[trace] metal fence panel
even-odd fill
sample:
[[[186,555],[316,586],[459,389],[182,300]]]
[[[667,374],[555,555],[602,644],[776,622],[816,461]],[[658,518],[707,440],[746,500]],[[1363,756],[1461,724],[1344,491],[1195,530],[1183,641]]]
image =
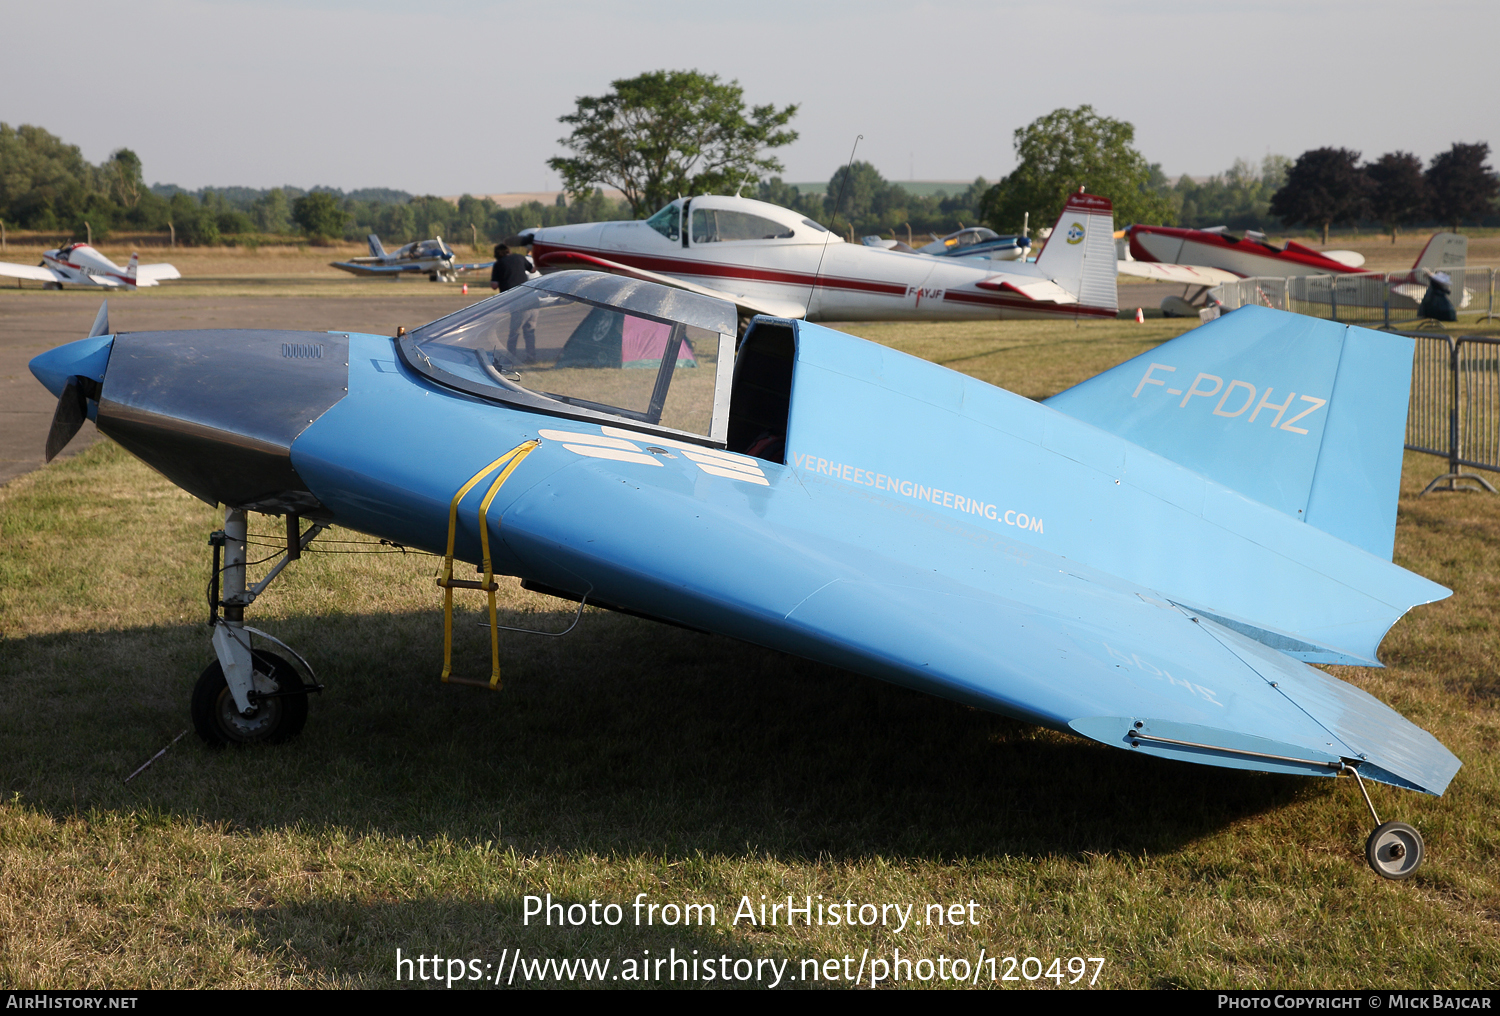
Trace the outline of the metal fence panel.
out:
[[[1413,365],[1411,394],[1407,422],[1406,449],[1449,457],[1455,435],[1452,361],[1453,343],[1446,335],[1432,336],[1413,336],[1416,343]]]
[[[1459,464],[1494,471],[1500,471],[1500,339],[1476,338],[1462,338],[1457,341],[1453,361],[1457,379],[1459,432],[1455,459]]]
[[[1361,274],[1295,276],[1290,279],[1290,309],[1306,315],[1352,323],[1385,322],[1388,318],[1389,285],[1386,274]]]
[[[1227,283],[1209,290],[1209,295],[1227,310],[1249,305],[1265,306],[1347,323],[1391,327],[1415,323],[1429,281],[1426,269],[1414,271],[1248,278]],[[1496,319],[1495,296],[1497,269],[1477,266],[1445,270],[1453,283],[1450,297],[1462,323],[1477,323]]]
[[[1288,310],[1287,300],[1288,280],[1280,277],[1260,277],[1237,280],[1214,288],[1210,292],[1222,305],[1226,311],[1249,305],[1261,306],[1281,310]]]

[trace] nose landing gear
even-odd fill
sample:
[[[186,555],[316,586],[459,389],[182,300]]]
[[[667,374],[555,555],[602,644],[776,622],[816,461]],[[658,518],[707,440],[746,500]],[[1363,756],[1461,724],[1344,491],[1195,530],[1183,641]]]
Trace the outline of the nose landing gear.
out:
[[[216,659],[201,673],[193,692],[191,710],[194,727],[201,738],[211,746],[246,743],[279,743],[294,737],[304,726],[307,716],[307,689],[297,671],[290,662],[275,654],[252,651],[254,689],[249,696],[252,708],[249,715],[242,714],[229,689],[222,664]]]
[[[262,580],[250,587],[246,579],[247,518],[244,509],[228,508],[223,531],[211,535],[214,567],[208,595],[216,659],[202,672],[193,691],[191,713],[197,734],[210,746],[247,743],[277,743],[293,737],[303,728],[307,714],[307,694],[323,690],[304,659],[279,640],[244,624],[244,610],[327,525],[317,522],[302,534],[297,515],[287,514],[287,551]],[[280,655],[253,648],[251,639],[257,636],[278,646],[295,658],[300,667]]]

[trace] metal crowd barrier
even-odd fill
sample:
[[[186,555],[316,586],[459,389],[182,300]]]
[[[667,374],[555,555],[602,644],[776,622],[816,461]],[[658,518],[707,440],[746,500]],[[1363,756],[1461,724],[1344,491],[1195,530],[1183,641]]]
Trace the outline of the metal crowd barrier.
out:
[[[1432,480],[1423,491],[1475,489],[1497,490],[1483,475],[1465,469],[1500,472],[1500,338],[1460,337],[1405,332],[1416,341],[1405,448],[1448,459],[1448,471]]]
[[[1420,320],[1417,311],[1428,285],[1425,270],[1396,272],[1247,278],[1209,289],[1209,296],[1227,310],[1249,305],[1264,306],[1342,322],[1376,325],[1388,329]],[[1445,269],[1452,281],[1451,299],[1461,322],[1473,317],[1475,323],[1500,318],[1495,311],[1496,269],[1487,267]]]

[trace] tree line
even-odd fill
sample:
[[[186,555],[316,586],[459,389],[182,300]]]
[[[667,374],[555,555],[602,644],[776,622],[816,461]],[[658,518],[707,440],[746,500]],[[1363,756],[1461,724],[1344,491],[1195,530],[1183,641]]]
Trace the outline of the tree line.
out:
[[[1500,178],[1488,165],[1488,143],[1456,143],[1425,166],[1412,153],[1396,151],[1362,165],[1360,152],[1322,147],[1293,159],[1269,154],[1258,167],[1242,160],[1207,181],[1170,180],[1134,147],[1134,126],[1084,107],[1056,110],[1015,131],[1016,169],[991,186],[982,177],[952,193],[919,196],[883,178],[872,164],[858,160],[837,169],[821,194],[803,192],[776,175],[784,168],[768,151],[794,142],[795,105],[746,107],[740,85],[694,71],[659,71],[616,81],[606,96],[579,98],[576,112],[559,118],[572,132],[558,142],[573,154],[547,161],[562,176],[567,199],[503,209],[490,199],[465,195],[456,201],[381,188],[347,192],[328,187],[224,188],[192,192],[170,185],[145,186],[139,156],[124,147],[95,167],[74,147],[36,126],[0,127],[0,220],[23,228],[107,237],[111,229],[160,230],[185,243],[256,242],[259,237],[358,238],[371,231],[394,243],[442,235],[451,242],[496,242],[527,227],[647,216],[678,195],[745,192],[855,234],[940,233],[981,222],[1005,234],[1050,225],[1080,186],[1114,200],[1116,222],[1262,229],[1304,225],[1327,233],[1331,226],[1375,222],[1391,232],[1432,221],[1449,226],[1500,220]],[[618,202],[604,198],[603,188],[617,188],[625,196]]]
[[[1033,225],[1051,224],[1068,196],[1081,186],[1114,200],[1116,222],[1200,227],[1220,224],[1240,229],[1300,226],[1321,230],[1324,244],[1331,226],[1377,224],[1394,237],[1400,228],[1433,223],[1455,229],[1464,224],[1500,223],[1500,176],[1488,164],[1488,143],[1456,143],[1432,159],[1425,169],[1417,156],[1399,150],[1362,165],[1360,152],[1342,148],[1318,148],[1293,159],[1270,155],[1257,168],[1241,159],[1226,173],[1197,184],[1185,175],[1173,185],[1133,147],[1134,129],[1129,123],[1102,116],[1086,105],[1074,110],[1059,109],[1014,132],[1018,167],[984,194],[982,205],[986,223],[1001,232],[1018,232],[1028,214]]]
[[[451,244],[474,240],[492,244],[526,227],[629,217],[622,203],[604,198],[597,189],[582,198],[550,205],[534,202],[503,209],[491,199],[465,195],[456,203],[439,197],[383,188],[344,192],[331,187],[205,188],[192,192],[170,184],[145,185],[140,158],[128,147],[118,150],[99,166],[86,162],[79,149],[37,126],[0,124],[0,221],[10,227],[107,239],[111,232],[160,232],[183,244],[252,243],[264,238],[360,239],[372,231],[388,242],[401,243],[443,235]]]

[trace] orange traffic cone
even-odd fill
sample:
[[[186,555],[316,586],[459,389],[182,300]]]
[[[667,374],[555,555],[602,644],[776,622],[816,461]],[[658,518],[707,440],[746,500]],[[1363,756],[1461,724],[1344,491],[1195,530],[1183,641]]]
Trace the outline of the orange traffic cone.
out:
[[[1144,323],[1144,318],[1143,309],[1138,307],[1136,311],[1135,319],[1137,323]]]
[[[468,292],[468,286],[465,282],[462,287],[462,294],[467,296]]]

